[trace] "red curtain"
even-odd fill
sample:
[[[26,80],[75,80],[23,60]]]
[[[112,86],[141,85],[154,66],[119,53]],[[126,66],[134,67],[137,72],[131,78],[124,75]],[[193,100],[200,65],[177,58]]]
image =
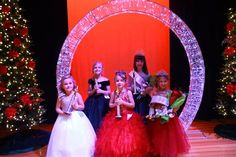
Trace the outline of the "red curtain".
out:
[[[113,81],[115,70],[124,70],[128,73],[133,67],[133,57],[137,51],[141,51],[146,55],[148,69],[151,74],[155,74],[158,70],[163,69],[169,72],[169,28],[159,21],[149,16],[137,14],[120,14],[109,18],[96,25],[95,27],[88,32],[79,45],[73,58],[71,68],[71,73],[75,79],[79,87],[79,90],[85,100],[87,97],[87,93],[88,79],[92,77],[92,65],[97,61],[102,61],[104,68],[104,76],[110,78],[112,90],[114,89],[114,83]],[[91,10],[104,3],[108,0],[68,0],[68,19],[69,31],[73,28],[76,23]],[[152,0],[167,7],[169,6],[169,0]]]

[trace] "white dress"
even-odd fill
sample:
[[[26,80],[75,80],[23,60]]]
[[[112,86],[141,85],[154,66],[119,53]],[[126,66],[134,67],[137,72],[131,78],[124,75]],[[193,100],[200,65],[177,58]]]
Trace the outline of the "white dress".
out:
[[[47,152],[46,156],[49,157],[92,157],[94,154],[96,135],[92,126],[90,122],[86,116],[82,111],[71,111],[73,112],[69,115],[58,115],[58,116],[52,130],[47,150]],[[71,96],[68,96],[61,99],[61,101],[62,105],[66,105],[70,102]]]

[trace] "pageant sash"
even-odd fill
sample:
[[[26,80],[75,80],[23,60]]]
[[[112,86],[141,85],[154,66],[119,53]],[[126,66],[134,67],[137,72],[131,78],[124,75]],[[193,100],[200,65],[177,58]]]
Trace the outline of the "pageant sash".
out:
[[[137,83],[142,87],[143,86],[142,83],[146,81],[135,71],[133,70],[129,73],[129,77],[130,75],[132,79],[133,78],[136,82]]]

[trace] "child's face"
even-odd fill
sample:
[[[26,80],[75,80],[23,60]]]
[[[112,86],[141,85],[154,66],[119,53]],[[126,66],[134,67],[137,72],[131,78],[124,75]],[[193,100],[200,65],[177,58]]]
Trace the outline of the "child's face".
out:
[[[72,91],[74,86],[73,81],[71,78],[67,78],[69,79],[65,79],[63,82],[62,87],[65,91],[67,94],[67,92],[71,92]]]
[[[157,85],[159,90],[163,90],[167,89],[168,81],[168,79],[164,77],[159,77],[158,80]]]
[[[100,75],[102,72],[102,64],[99,63],[97,64],[93,67],[93,73],[97,75]]]
[[[136,60],[136,65],[137,69],[142,69],[144,65],[144,61],[142,60]]]
[[[121,76],[117,75],[115,78],[116,87],[119,89],[122,89],[124,87],[125,83],[125,81]]]

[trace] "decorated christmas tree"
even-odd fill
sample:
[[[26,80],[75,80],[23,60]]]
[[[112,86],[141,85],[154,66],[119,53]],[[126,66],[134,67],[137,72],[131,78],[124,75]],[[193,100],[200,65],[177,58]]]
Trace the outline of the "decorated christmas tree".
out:
[[[224,46],[223,57],[223,66],[220,73],[221,78],[219,81],[220,86],[218,90],[218,95],[216,109],[220,115],[227,116],[236,116],[236,10],[231,8],[230,7],[228,14],[228,21],[226,25],[226,33],[227,35],[223,42]]]
[[[19,7],[19,0],[1,0],[0,5],[0,72],[0,125],[5,127],[12,131],[22,130],[25,129],[29,129],[36,125],[37,125],[44,121],[43,116],[45,110],[41,104],[42,100],[41,96],[42,92],[38,87],[35,71],[36,62],[32,59],[32,52],[29,50],[31,43],[30,37],[28,33],[27,20],[23,18],[22,13],[22,8]]]

